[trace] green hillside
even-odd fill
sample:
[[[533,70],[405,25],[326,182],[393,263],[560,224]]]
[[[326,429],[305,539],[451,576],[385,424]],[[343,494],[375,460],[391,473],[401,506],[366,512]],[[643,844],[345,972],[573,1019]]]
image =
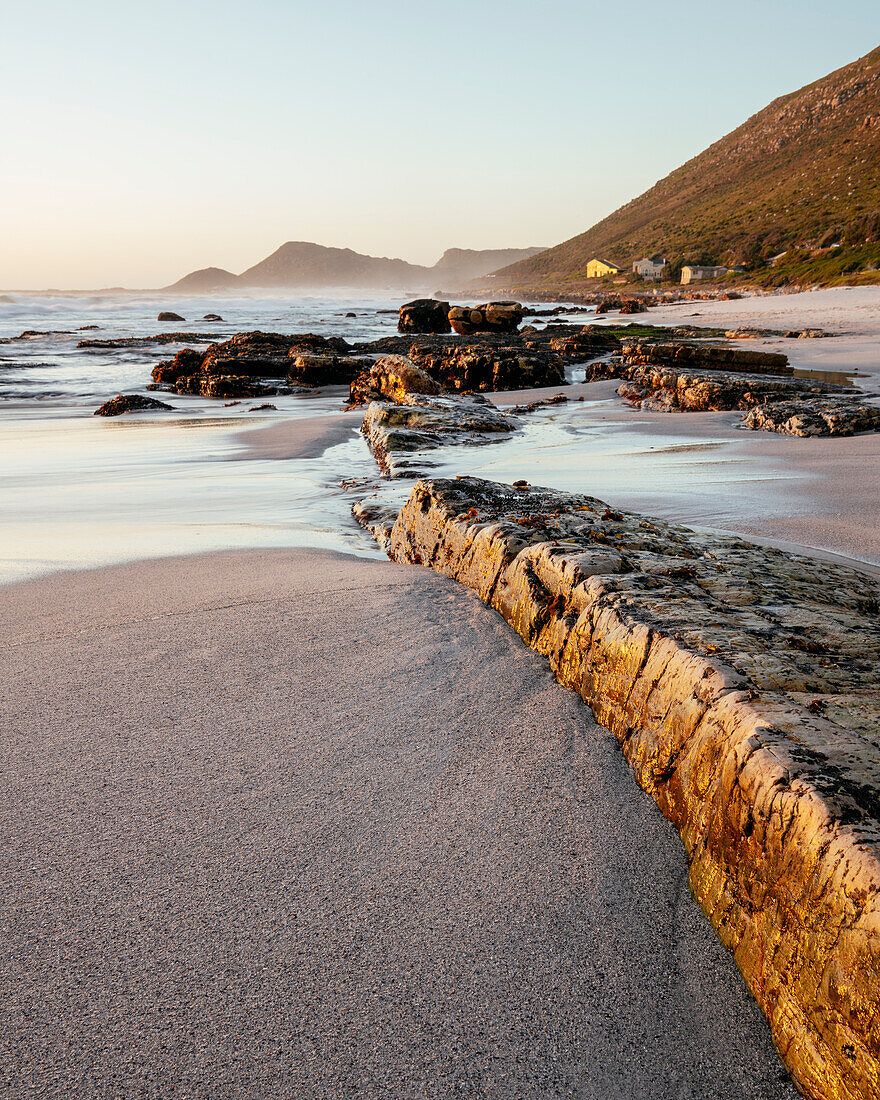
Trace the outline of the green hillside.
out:
[[[798,249],[797,254],[781,260],[780,275],[794,260],[800,277],[810,278],[810,260],[832,269],[829,278],[866,271],[880,264],[880,47],[859,60],[802,89],[777,100],[643,194],[585,232],[530,259],[506,267],[496,276],[496,285],[517,286],[583,282],[587,261],[598,255],[627,268],[635,258],[662,251],[674,266],[687,262],[747,265],[754,274],[769,273],[768,261],[785,250]],[[842,244],[828,263],[827,247]]]

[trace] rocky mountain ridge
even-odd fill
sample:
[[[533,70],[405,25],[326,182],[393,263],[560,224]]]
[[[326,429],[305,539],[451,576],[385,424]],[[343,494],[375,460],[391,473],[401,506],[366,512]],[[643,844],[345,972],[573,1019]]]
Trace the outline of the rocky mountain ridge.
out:
[[[324,246],[309,242],[286,242],[269,256],[238,275],[217,267],[204,268],[188,274],[166,289],[196,293],[243,288],[314,288],[345,287],[365,289],[412,290],[431,289],[438,280],[452,286],[486,275],[498,266],[527,258],[540,252],[541,248],[476,250],[456,248],[447,249],[433,267],[411,264],[401,259],[371,256],[347,249]]]

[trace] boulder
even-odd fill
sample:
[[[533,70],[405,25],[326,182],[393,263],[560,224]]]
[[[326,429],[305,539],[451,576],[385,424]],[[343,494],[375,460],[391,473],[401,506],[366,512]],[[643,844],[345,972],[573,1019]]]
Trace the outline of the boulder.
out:
[[[634,297],[629,297],[613,294],[605,297],[596,305],[596,314],[603,314],[615,310],[623,314],[634,314],[646,312],[648,308],[644,300]]]
[[[448,312],[448,320],[453,330],[460,335],[471,335],[479,333],[495,333],[504,334],[516,332],[523,319],[523,307],[517,302],[491,302],[472,307],[453,307]]]
[[[169,311],[163,311],[158,314],[157,319],[160,322],[181,322],[185,321],[185,318],[175,312]]]
[[[94,411],[93,415],[111,417],[131,412],[146,411],[169,410],[173,407],[158,400],[137,394],[119,395],[106,402]]]
[[[398,331],[402,333],[447,333],[451,331],[451,327],[448,316],[450,308],[449,303],[433,299],[418,299],[401,306],[399,310]]]
[[[388,355],[370,363],[369,368],[361,372],[351,383],[349,407],[386,399],[398,404],[411,394],[438,395],[442,392],[442,386],[424,370],[414,364],[411,360],[399,355]]]
[[[204,315],[205,316],[201,319],[205,321],[218,322],[222,322],[223,320],[222,316],[212,313]]]

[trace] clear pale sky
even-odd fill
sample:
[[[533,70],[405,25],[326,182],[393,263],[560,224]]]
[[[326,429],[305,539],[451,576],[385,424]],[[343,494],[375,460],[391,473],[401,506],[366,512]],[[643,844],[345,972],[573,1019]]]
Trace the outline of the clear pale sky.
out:
[[[443,4],[278,0],[239,2],[48,0],[7,5],[3,14],[0,129],[0,288],[163,286],[192,269],[213,264],[240,272],[287,240],[307,240],[431,264],[450,246],[481,248],[555,244],[589,227],[775,98],[852,61],[880,44],[880,1],[870,0],[738,0],[735,4],[688,0],[447,2]]]

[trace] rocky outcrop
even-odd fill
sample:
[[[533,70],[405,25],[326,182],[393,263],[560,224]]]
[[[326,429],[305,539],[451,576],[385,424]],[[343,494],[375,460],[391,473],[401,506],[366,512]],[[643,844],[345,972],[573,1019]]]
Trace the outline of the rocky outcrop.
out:
[[[371,362],[368,368],[357,375],[350,385],[349,407],[385,400],[402,403],[409,395],[439,395],[444,389],[430,375],[403,356],[390,355]]]
[[[210,346],[204,354],[200,370],[206,374],[232,374],[279,378],[287,375],[292,360],[303,354],[337,355],[346,353],[349,345],[341,338],[328,338],[314,334],[282,334],[258,332],[238,333],[227,342]]]
[[[743,419],[743,425],[754,430],[768,430],[790,435],[803,436],[851,435],[862,431],[880,431],[880,407],[867,405],[853,398],[827,396],[768,402],[760,405],[749,411]]]
[[[340,385],[348,385],[371,361],[363,357],[353,357],[305,353],[296,356],[288,360],[289,370],[287,378],[289,384],[311,386]]]
[[[448,313],[448,319],[453,331],[461,335],[472,335],[485,332],[503,334],[516,332],[523,319],[523,307],[517,302],[491,302],[472,307],[452,307]]]
[[[108,417],[116,416],[131,412],[165,410],[169,410],[173,407],[161,401],[136,394],[123,395],[121,394],[106,402],[94,411],[93,415]]]
[[[158,314],[157,319],[160,322],[181,322],[185,321],[185,318],[175,312],[169,311],[163,311]]]
[[[875,674],[880,652],[880,584],[861,573],[609,508],[591,497],[464,479],[417,483],[388,536],[388,554],[396,561],[424,564],[463,583],[499,612],[530,646],[547,657],[559,681],[579,693],[619,742],[639,781],[678,829],[688,852],[690,886],[770,1022],[778,1051],[806,1094],[818,1100],[861,1100],[876,1095],[880,1071],[880,715]]]
[[[200,376],[196,375],[178,379],[177,392],[197,394],[206,397],[219,399],[240,398],[249,398],[274,395],[280,392],[278,387],[257,382],[251,376],[217,375]]]
[[[391,478],[420,476],[430,464],[424,453],[441,447],[492,442],[517,429],[518,420],[499,411],[480,395],[430,397],[412,394],[405,396],[400,404],[371,403],[367,408],[361,430],[383,474]]]
[[[617,392],[633,405],[646,410],[664,412],[744,410],[743,426],[755,430],[769,430],[791,435],[808,436],[850,435],[862,431],[880,431],[880,408],[865,403],[856,388],[806,379],[747,373],[737,368],[733,371],[689,369],[685,367],[628,364],[613,361],[593,364],[587,370],[587,381],[619,377],[625,378]]]
[[[778,378],[769,375],[719,371],[693,370],[682,368],[633,365],[621,367],[620,373],[626,380],[618,392],[634,405],[655,411],[714,411],[738,409],[746,410],[767,401],[853,392],[846,387],[804,379]],[[608,368],[609,373],[616,369],[613,365]]]
[[[399,310],[398,331],[402,333],[435,333],[440,334],[452,332],[448,316],[450,306],[448,302],[431,299],[418,299],[401,306]]]
[[[603,298],[596,306],[596,314],[602,314],[613,311],[618,311],[623,315],[647,312],[648,307],[644,300],[636,297],[616,295],[610,295]]]
[[[409,358],[447,389],[459,391],[499,391],[566,384],[560,357],[548,349],[528,348],[521,344],[509,345],[478,342],[465,345],[457,344],[438,346],[414,343],[409,352]]]
[[[259,332],[238,333],[226,342],[211,344],[207,349],[182,348],[172,360],[159,363],[152,371],[152,379],[157,385],[171,387],[182,393],[199,393],[205,396],[255,396],[279,392],[277,387],[244,386],[240,379],[285,379],[289,376],[298,385],[348,384],[363,365],[363,360],[345,357],[350,347],[344,339],[310,334],[283,334]],[[211,383],[213,377],[227,379],[225,383]]]
[[[761,352],[706,344],[633,342],[622,346],[622,356],[627,364],[666,365],[728,371],[747,371],[752,374],[759,373],[768,373],[776,375],[792,375],[793,371],[785,354]]]

